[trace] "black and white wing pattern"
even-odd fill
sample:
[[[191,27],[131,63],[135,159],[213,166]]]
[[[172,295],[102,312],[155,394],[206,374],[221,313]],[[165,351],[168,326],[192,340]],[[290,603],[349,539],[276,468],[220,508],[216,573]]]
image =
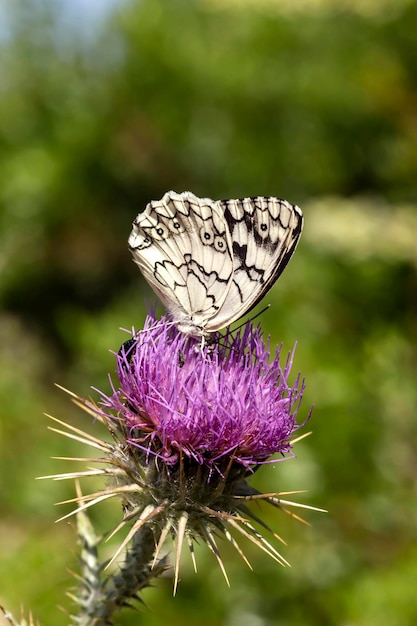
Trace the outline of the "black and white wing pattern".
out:
[[[180,331],[195,336],[206,336],[234,322],[250,310],[261,300],[283,271],[295,249],[302,231],[303,217],[300,209],[284,200],[273,197],[260,197],[214,201],[207,198],[199,198],[190,192],[178,194],[170,190],[160,201],[152,201],[136,219],[128,242],[134,259],[146,279],[171,314]]]

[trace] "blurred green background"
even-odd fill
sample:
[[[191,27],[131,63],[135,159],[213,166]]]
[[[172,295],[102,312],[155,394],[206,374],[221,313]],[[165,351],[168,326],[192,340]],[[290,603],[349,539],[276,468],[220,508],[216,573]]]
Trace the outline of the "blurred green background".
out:
[[[118,624],[198,624],[204,626],[334,625],[347,626],[405,626],[417,622],[417,544],[416,540],[417,408],[417,1],[407,0],[285,0],[1,0],[0,5],[0,457],[1,470],[0,603],[19,615],[21,604],[45,624],[67,625],[67,617],[55,606],[72,607],[63,592],[74,583],[68,570],[78,569],[73,525],[53,520],[71,509],[52,505],[74,495],[73,483],[35,481],[36,476],[75,469],[74,463],[52,460],[51,456],[86,456],[90,451],[47,430],[45,411],[101,436],[101,427],[79,412],[53,383],[59,383],[82,395],[96,395],[91,386],[109,390],[107,374],[114,371],[113,354],[126,337],[120,329],[143,325],[146,300],[154,299],[130,258],[126,243],[132,221],[150,199],[159,199],[168,188],[216,198],[277,194],[303,207],[306,229],[294,259],[267,299],[274,306],[260,319],[265,330],[288,351],[298,341],[295,366],[308,380],[302,414],[316,404],[308,429],[314,433],[296,447],[297,459],[262,469],[253,482],[265,491],[307,489],[299,501],[328,509],[328,514],[306,513],[310,528],[263,508],[263,516],[289,543],[281,549],[293,568],[283,570],[250,545],[246,546],[254,573],[225,545],[224,555],[232,586],[228,590],[209,550],[199,549],[197,576],[185,557],[178,597],[172,598],[172,579],[162,579],[143,595],[148,608],[120,614]],[[92,512],[99,531],[109,530],[121,514],[116,502]]]

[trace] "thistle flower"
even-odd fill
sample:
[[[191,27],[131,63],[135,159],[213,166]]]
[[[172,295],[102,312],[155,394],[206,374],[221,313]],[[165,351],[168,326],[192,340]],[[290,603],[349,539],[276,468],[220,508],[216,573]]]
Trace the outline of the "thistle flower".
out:
[[[250,500],[261,499],[287,512],[289,506],[312,508],[283,499],[281,493],[261,494],[246,481],[262,465],[291,457],[295,434],[301,425],[296,419],[305,385],[298,374],[293,385],[288,382],[294,353],[288,356],[283,367],[280,363],[280,348],[271,356],[270,342],[263,340],[260,329],[248,324],[235,334],[216,335],[212,344],[201,346],[199,341],[180,333],[166,317],[158,321],[149,314],[143,330],[135,334],[123,345],[116,358],[118,381],[109,395],[102,394],[99,404],[77,398],[82,407],[103,422],[112,434],[113,442],[107,443],[68,426],[68,435],[105,452],[105,456],[94,460],[105,465],[104,469],[60,475],[54,478],[76,478],[87,475],[106,474],[109,483],[105,490],[77,498],[78,512],[107,498],[117,496],[122,498],[124,517],[117,530],[129,524],[130,528],[117,554],[133,540],[133,552],[139,548],[142,570],[145,560],[149,568],[143,573],[141,587],[148,583],[154,567],[156,576],[165,568],[165,562],[159,558],[166,539],[171,535],[176,544],[174,592],[178,584],[181,550],[186,539],[194,562],[193,542],[201,538],[215,555],[227,582],[227,576],[217,543],[222,534],[235,548],[248,565],[248,561],[236,539],[238,534],[247,538],[282,565],[287,561],[253,524],[254,522],[283,541],[247,507]],[[148,548],[144,553],[142,534],[146,532]],[[132,546],[128,555],[132,561]]]
[[[116,413],[130,432],[129,443],[142,451],[147,459],[152,455],[171,468],[176,468],[181,457],[210,474],[216,469],[222,476],[231,459],[244,475],[246,469],[263,463],[275,452],[284,455],[291,450],[290,439],[297,427],[296,415],[302,396],[304,385],[298,377],[293,386],[289,388],[288,379],[292,362],[291,354],[283,370],[280,365],[280,349],[270,363],[270,347],[264,343],[259,328],[253,329],[249,323],[237,335],[216,336],[211,345],[200,348],[197,341],[177,331],[167,319],[163,318],[158,322],[150,315],[143,330],[123,346],[117,358],[117,369],[120,386],[111,396],[102,398],[102,406]]]

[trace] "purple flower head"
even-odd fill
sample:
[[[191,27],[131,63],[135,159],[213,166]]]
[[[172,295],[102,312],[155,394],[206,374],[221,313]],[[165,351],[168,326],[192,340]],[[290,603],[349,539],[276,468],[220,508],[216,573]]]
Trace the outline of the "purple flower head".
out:
[[[305,386],[299,375],[290,386],[289,379],[293,353],[281,367],[279,347],[271,356],[270,343],[263,340],[261,331],[248,323],[238,333],[214,334],[212,344],[203,346],[200,341],[181,332],[165,317],[158,321],[149,314],[144,328],[125,343],[117,356],[118,384],[109,396],[102,394],[100,404],[76,396],[74,400],[105,425],[111,434],[112,442],[103,441],[70,427],[68,436],[79,438],[104,452],[94,461],[106,467],[67,475],[73,477],[102,474],[106,477],[106,489],[79,498],[81,509],[111,497],[122,498],[123,519],[118,527],[130,528],[115,557],[132,540],[134,554],[143,555],[143,536],[153,556],[149,571],[164,571],[165,561],[160,554],[169,535],[176,543],[174,590],[178,583],[182,546],[186,540],[194,560],[194,541],[204,541],[215,556],[227,580],[224,566],[217,543],[219,536],[226,538],[248,564],[235,534],[248,539],[283,566],[288,563],[254,525],[273,532],[249,507],[252,500],[263,501],[286,512],[293,506],[309,507],[283,499],[280,492],[264,494],[248,483],[248,476],[277,453],[282,460],[291,454],[294,433],[302,424],[297,423],[296,417]]]
[[[270,362],[270,344],[264,342],[260,329],[247,324],[236,334],[216,335],[212,344],[202,347],[199,342],[178,331],[165,317],[158,321],[149,314],[144,328],[122,348],[117,359],[117,369],[120,386],[111,396],[102,398],[102,407],[118,412],[118,419],[124,420],[130,443],[149,454],[156,455],[168,465],[174,465],[182,457],[201,464],[223,468],[232,460],[247,468],[266,462],[271,455],[278,453],[284,455],[291,451],[290,439],[297,428],[296,415],[304,388],[299,376],[291,387],[288,382],[292,361],[292,353],[288,358],[283,369],[280,364],[280,348]]]

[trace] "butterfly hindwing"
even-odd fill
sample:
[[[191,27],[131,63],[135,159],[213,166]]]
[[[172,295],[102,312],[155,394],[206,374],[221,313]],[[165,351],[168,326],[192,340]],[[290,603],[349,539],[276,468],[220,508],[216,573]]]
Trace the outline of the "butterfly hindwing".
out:
[[[198,329],[208,320],[214,318],[225,299],[233,271],[232,243],[229,230],[222,214],[210,199],[200,199],[190,193],[178,194],[169,191],[160,201],[150,202],[144,212],[138,216],[134,223],[129,243],[135,261],[139,266],[146,279],[173,316],[174,320],[187,330],[188,324]]]
[[[151,201],[134,222],[129,244],[134,258],[146,279],[170,312],[179,329],[193,335],[205,335],[220,329],[238,319],[258,303],[282,272],[295,249],[302,230],[302,213],[298,207],[274,197],[259,197],[234,200],[213,201],[207,198],[201,199],[189,192],[178,194],[172,191],[165,194],[161,201]]]

